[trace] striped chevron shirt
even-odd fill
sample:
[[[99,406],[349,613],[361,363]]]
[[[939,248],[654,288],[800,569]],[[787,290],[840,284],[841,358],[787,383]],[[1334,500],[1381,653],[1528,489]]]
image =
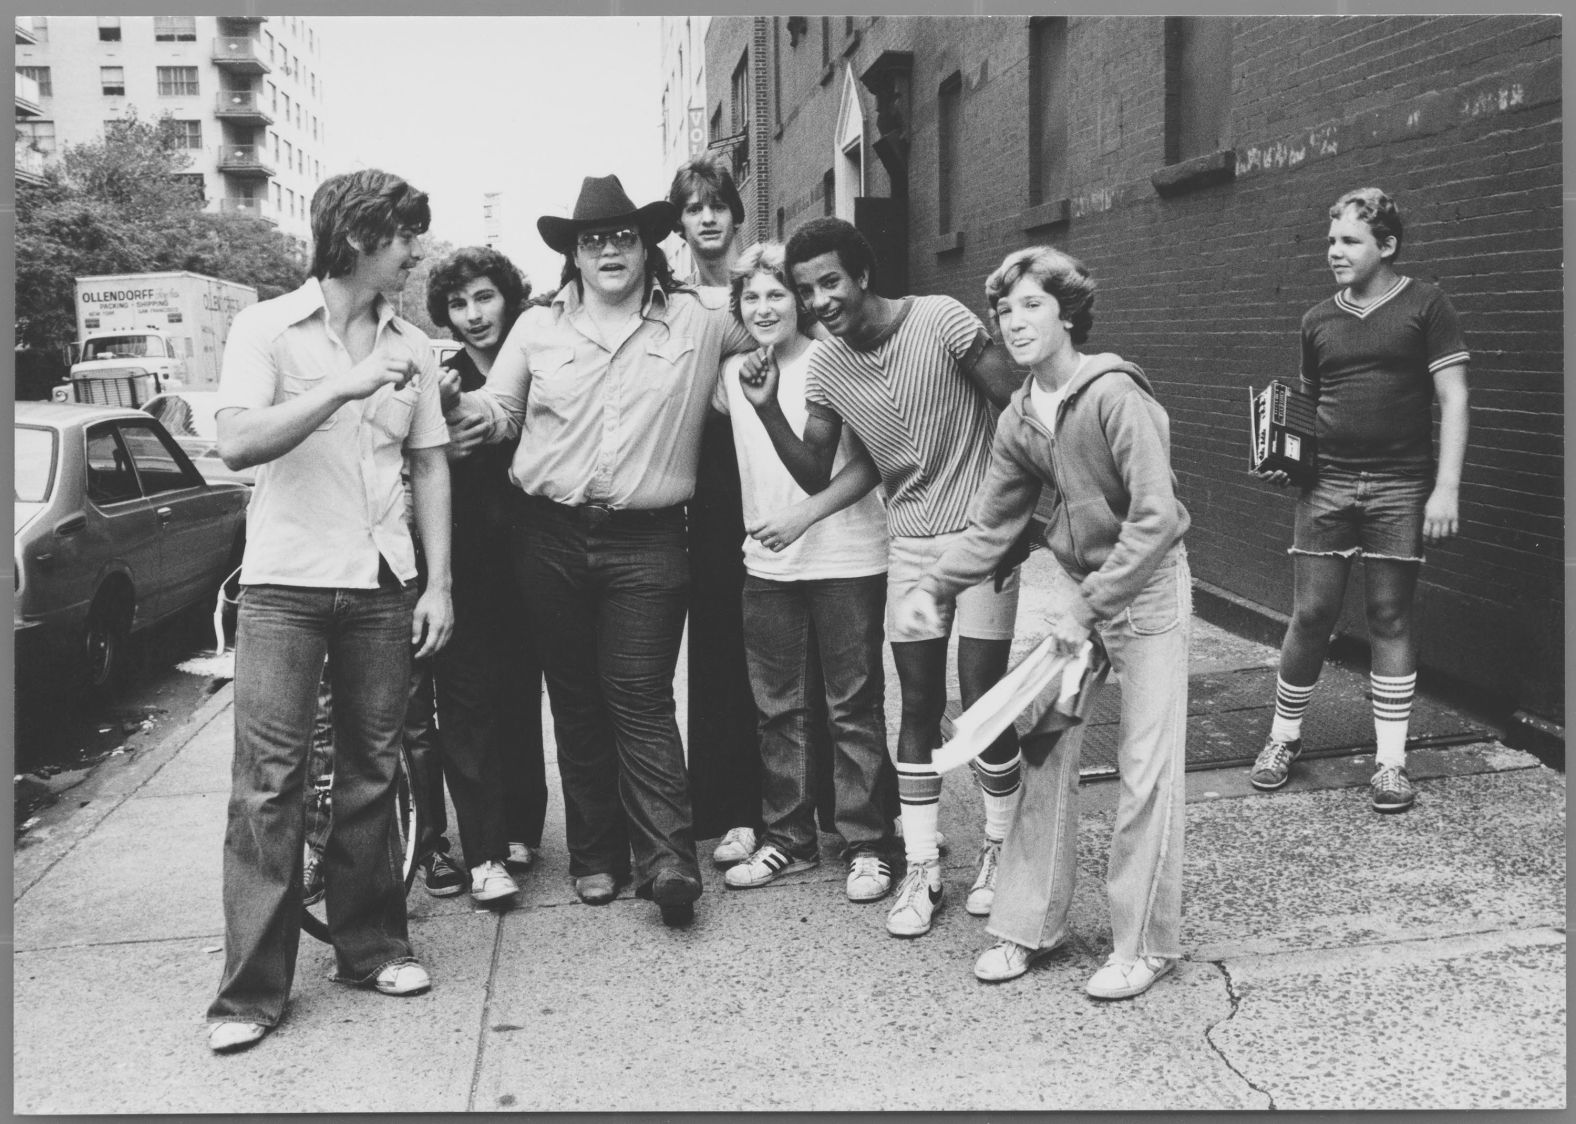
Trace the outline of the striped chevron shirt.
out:
[[[1353,303],[1344,289],[1307,312],[1302,321],[1301,381],[1317,401],[1318,464],[1351,470],[1412,475],[1432,475],[1431,416],[1434,375],[1448,367],[1467,364],[1469,357],[1455,310],[1442,290],[1429,282],[1402,276],[1388,292],[1364,307]]]
[[[966,527],[968,508],[986,473],[996,416],[984,394],[966,377],[960,363],[976,359],[989,339],[981,322],[961,303],[947,296],[904,297],[898,316],[872,348],[858,351],[836,337],[823,341],[812,359],[806,382],[806,398],[811,408],[827,409],[855,431],[879,471],[888,500],[887,514],[890,533],[899,537],[929,537]]]

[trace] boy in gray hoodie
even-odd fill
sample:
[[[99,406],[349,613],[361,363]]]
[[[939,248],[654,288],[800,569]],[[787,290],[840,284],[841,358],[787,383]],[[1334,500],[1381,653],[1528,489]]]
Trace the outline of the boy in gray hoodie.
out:
[[[1080,354],[1092,323],[1094,284],[1083,264],[1050,247],[1033,247],[1011,254],[986,282],[986,295],[1011,356],[1033,373],[998,418],[989,469],[963,535],[936,561],[898,609],[901,618],[923,621],[990,571],[1029,523],[1044,490],[1051,506],[1046,542],[1079,591],[1050,623],[1059,650],[1075,652],[1093,632],[1121,677],[1120,790],[1107,879],[1115,951],[1086,987],[1095,998],[1128,998],[1145,990],[1179,958],[1188,646],[1192,586],[1182,539],[1190,519],[1174,492],[1167,418],[1141,369],[1113,354]],[[977,959],[978,978],[994,983],[1021,976],[1030,963],[1065,942],[1077,857],[1076,797],[1082,724],[1061,732],[1029,735],[1024,742],[1022,792],[1003,850],[988,931],[1000,940]]]

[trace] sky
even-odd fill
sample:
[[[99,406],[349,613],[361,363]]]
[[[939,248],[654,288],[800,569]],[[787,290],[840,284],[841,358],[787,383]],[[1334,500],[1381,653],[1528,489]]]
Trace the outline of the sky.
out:
[[[664,197],[668,186],[661,162],[661,76],[659,24],[657,18],[469,17],[317,17],[313,20],[324,39],[325,117],[331,127],[325,173],[375,166],[398,174],[429,193],[433,212],[432,237],[461,245],[484,242],[483,195],[502,192],[500,246],[540,289],[555,286],[563,259],[546,248],[535,228],[543,214],[569,215],[584,176],[616,174],[637,206]]]

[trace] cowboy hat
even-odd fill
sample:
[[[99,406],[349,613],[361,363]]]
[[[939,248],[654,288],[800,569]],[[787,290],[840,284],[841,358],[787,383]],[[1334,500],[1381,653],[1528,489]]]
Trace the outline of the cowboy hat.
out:
[[[662,200],[637,208],[625,191],[616,174],[603,177],[585,177],[571,217],[543,216],[537,220],[537,228],[547,245],[556,252],[572,256],[580,231],[596,226],[605,227],[627,221],[637,224],[647,242],[653,245],[661,241],[673,227],[678,212],[669,202]]]

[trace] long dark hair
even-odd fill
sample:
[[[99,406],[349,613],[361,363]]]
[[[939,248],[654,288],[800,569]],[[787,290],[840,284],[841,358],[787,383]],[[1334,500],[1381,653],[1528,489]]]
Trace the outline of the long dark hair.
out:
[[[388,244],[403,228],[423,235],[432,221],[427,195],[398,176],[376,169],[334,175],[322,182],[313,195],[309,216],[315,247],[310,275],[320,280],[348,275],[355,267],[357,249],[350,242],[352,238],[368,251]]]

